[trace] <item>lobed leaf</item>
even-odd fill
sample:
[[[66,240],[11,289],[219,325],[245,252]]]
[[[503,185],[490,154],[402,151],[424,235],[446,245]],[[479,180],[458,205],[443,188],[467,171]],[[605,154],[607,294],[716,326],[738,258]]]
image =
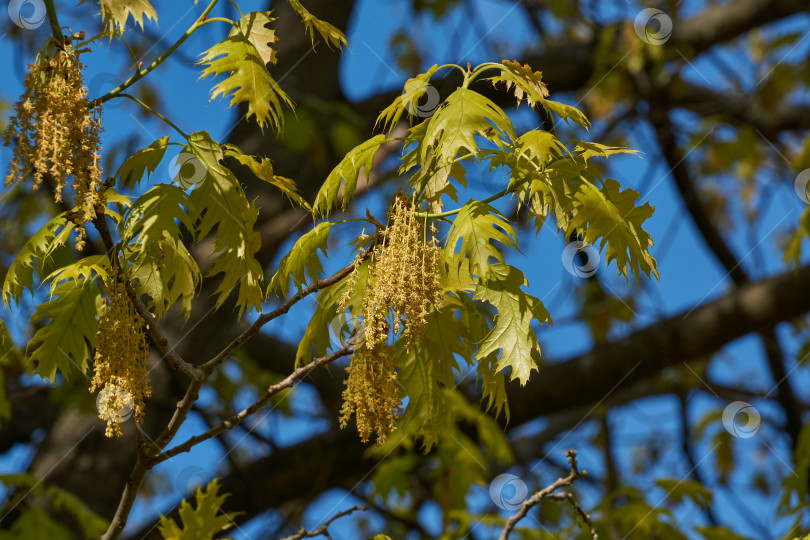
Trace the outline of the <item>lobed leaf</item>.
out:
[[[305,27],[311,38],[313,47],[315,46],[315,31],[321,36],[330,48],[340,49],[344,46],[348,46],[347,40],[344,34],[338,28],[327,22],[319,19],[313,15],[301,4],[299,0],[287,0],[296,13],[300,16]]]
[[[229,494],[219,494],[219,479],[215,478],[204,488],[199,486],[195,493],[195,509],[186,498],[181,503],[178,513],[182,525],[178,525],[171,517],[161,515],[158,530],[165,540],[197,540],[213,538],[234,525],[233,518],[240,514],[222,512],[221,507]]]
[[[254,256],[261,246],[260,234],[254,230],[259,211],[249,203],[239,182],[230,170],[220,163],[224,156],[222,149],[206,132],[197,132],[189,136],[187,150],[199,158],[206,167],[208,174],[204,180],[194,186],[189,199],[202,216],[197,225],[197,234],[199,239],[216,230],[213,252],[218,254],[206,275],[211,276],[223,273],[222,280],[215,293],[218,297],[216,307],[220,307],[234,289],[239,289],[236,305],[240,317],[246,311],[261,310],[263,269]]]
[[[215,85],[211,92],[211,100],[221,96],[231,96],[230,106],[247,103],[246,120],[254,116],[262,131],[269,122],[275,129],[281,129],[283,121],[283,111],[282,104],[292,108],[293,103],[268,72],[265,63],[265,58],[274,58],[268,51],[268,34],[262,23],[264,19],[251,13],[244,16],[232,30],[226,39],[208,49],[203,55],[199,63],[207,66],[202,72],[201,77],[225,75],[225,79]],[[254,40],[260,44],[258,50]]]
[[[518,248],[516,233],[507,220],[495,209],[489,205],[479,201],[472,200],[465,204],[455,218],[447,239],[444,254],[444,260],[449,261],[457,250],[459,242],[461,242],[460,251],[461,255],[469,257],[470,272],[482,276],[488,273],[490,266],[490,259],[494,259],[500,262],[504,262],[503,255],[498,247],[490,242],[494,240],[506,246]]]
[[[108,31],[118,30],[123,31],[130,16],[131,16],[136,26],[140,25],[142,30],[144,29],[144,17],[157,23],[157,15],[155,10],[148,0],[99,0],[102,16],[106,24]]]
[[[497,309],[494,326],[481,343],[475,358],[480,360],[501,349],[496,368],[499,372],[507,367],[511,368],[511,380],[518,379],[522,387],[529,380],[532,370],[538,369],[540,351],[535,333],[531,327],[531,320],[535,319],[542,323],[551,323],[551,317],[540,300],[523,291],[521,287],[528,284],[522,272],[516,268],[505,264],[496,264],[489,267],[489,272],[482,277],[474,294],[474,299],[487,301]]]
[[[78,371],[84,377],[88,369],[90,355],[94,346],[97,326],[96,314],[99,297],[99,289],[89,280],[63,282],[55,286],[50,295],[51,299],[39,305],[31,318],[31,325],[37,329],[28,344],[27,353],[36,373],[54,383],[57,371],[61,372],[69,384]]]
[[[47,223],[24,244],[7,271],[3,285],[3,302],[7,307],[12,299],[18,304],[25,289],[30,290],[33,296],[34,272],[36,271],[41,280],[44,276],[44,265],[59,247],[68,243],[71,230],[75,227],[72,222],[65,219],[62,212]]]
[[[606,246],[606,262],[616,261],[621,275],[627,276],[627,266],[632,271],[638,281],[642,272],[650,278],[652,273],[658,279],[657,263],[648,250],[653,243],[649,234],[642,229],[643,222],[652,216],[654,209],[647,203],[636,208],[635,202],[641,194],[629,188],[621,192],[619,182],[607,178],[601,190],[589,182],[583,182],[575,196],[577,203],[577,210],[570,224],[582,236],[584,241],[595,245],[597,240],[601,238],[600,250]]]
[[[380,146],[388,140],[381,133],[353,148],[330,173],[321,187],[312,206],[312,210],[315,217],[328,215],[332,207],[336,205],[339,196],[341,196],[341,207],[344,211],[355,192],[360,172],[364,170],[367,179],[373,168],[374,157]]]
[[[277,291],[282,297],[288,294],[290,276],[300,292],[306,283],[308,273],[310,281],[318,280],[322,266],[318,256],[319,248],[326,257],[327,247],[327,242],[332,223],[328,222],[322,222],[306,233],[297,241],[290,252],[281,260],[278,271],[274,274],[269,285],[269,291]]]
[[[169,144],[169,137],[165,136],[155,141],[147,147],[136,152],[125,160],[113,176],[118,179],[122,185],[131,187],[139,183],[145,174],[149,177],[154,172],[164,156]]]
[[[310,205],[303,199],[297,186],[292,179],[274,174],[272,163],[268,158],[245,155],[235,145],[225,144],[225,155],[235,159],[240,163],[248,167],[256,177],[272,185],[278,189],[292,202],[311,211]]]

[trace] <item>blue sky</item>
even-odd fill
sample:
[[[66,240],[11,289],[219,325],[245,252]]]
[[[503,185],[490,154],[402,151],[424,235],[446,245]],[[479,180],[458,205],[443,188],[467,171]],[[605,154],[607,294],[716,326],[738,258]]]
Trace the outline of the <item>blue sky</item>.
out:
[[[379,2],[360,0],[350,23],[349,46],[341,61],[341,80],[348,99],[360,100],[384,89],[396,88],[414,74],[400,71],[387,44],[394,33],[405,28],[416,37],[426,65],[456,61],[463,64],[519,57],[535,34],[512,3],[486,0],[475,2],[481,23],[465,25],[466,10],[456,10],[438,22],[412,13],[406,1]],[[619,156],[610,159],[610,175],[627,187],[636,187],[657,210],[647,227],[657,245],[650,251],[658,258],[661,280],[641,283],[643,291],[637,301],[638,316],[632,327],[618,327],[614,337],[725,294],[732,284],[703,243],[681,205],[664,161],[659,157],[648,127],[640,126],[628,133],[629,145],[642,151],[643,157]],[[531,293],[543,300],[553,318],[564,323],[538,329],[544,357],[553,361],[589,350],[592,344],[586,325],[571,321],[579,308],[572,296],[577,279],[566,272],[560,260],[565,239],[546,227],[538,236],[522,235],[521,253],[509,254],[509,262],[526,271]],[[182,57],[166,62],[148,77],[160,94],[161,108],[186,132],[206,130],[217,140],[224,141],[237,114],[223,100],[207,101],[212,80],[198,81],[199,69],[187,63],[225,35],[225,25],[208,24],[181,47]],[[795,226],[803,206],[793,191],[793,178],[776,169],[770,172],[773,190],[753,231],[741,226],[729,233],[733,251],[743,258],[743,266],[755,279],[785,271],[777,239]],[[658,398],[615,409],[610,417],[622,470],[629,470],[633,444],[643,444],[652,437],[675,441],[668,456],[644,480],[664,476],[681,478],[689,469],[678,456],[679,418],[674,398]],[[133,526],[178,500],[187,485],[213,476],[225,463],[219,446],[209,442],[160,466],[174,487],[134,508]],[[120,165],[124,143],[140,149],[161,136],[176,134],[154,118],[141,116],[133,103],[126,101],[105,107],[103,145],[112,155],[112,167]],[[748,336],[724,349],[724,358],[713,361],[710,375],[715,381],[735,384],[744,380],[746,388],[768,392],[771,387],[759,341]],[[100,41],[85,58],[91,97],[102,94],[132,74],[132,62],[121,42]],[[186,2],[164,3],[159,8],[159,25],[148,24],[149,31],[164,38],[142,57],[145,65],[177,39],[204,7]],[[13,103],[22,90],[21,77],[30,58],[20,56],[8,36],[0,40],[0,70],[7,75],[0,86],[0,98]],[[288,419],[274,412],[264,416],[259,430],[288,445],[326,427],[322,422]],[[781,473],[782,462],[790,462],[787,440],[768,439],[771,450],[760,463],[741,463],[737,483],[763,468]],[[597,424],[587,422],[559,448],[578,447],[582,466],[601,474],[601,454],[587,442]],[[685,72],[685,78],[716,90],[732,88],[731,82],[709,62],[699,57]],[[295,342],[305,326],[302,317],[312,304],[304,305],[266,331]],[[758,68],[734,45],[720,53],[737,66],[748,91],[756,85]],[[330,492],[307,513],[308,525],[314,525],[325,511],[356,505],[353,498]],[[722,522],[755,536],[741,517],[738,503],[724,501],[720,507]],[[624,296],[632,287],[603,264],[597,274],[607,290]],[[61,23],[78,29],[90,9],[88,4],[60,10]],[[618,11],[615,4],[599,13],[603,21],[632,20],[640,8],[635,4]],[[692,419],[727,404],[721,400],[702,396],[691,405]],[[27,450],[22,447],[0,462],[0,471],[17,470],[27,462]],[[791,369],[799,346],[787,327],[780,328]],[[306,412],[311,389],[301,384],[291,398],[292,406]],[[481,182],[469,192],[474,196],[496,191],[497,181],[480,171]],[[768,431],[768,423],[781,421],[781,412],[756,402],[763,415],[763,434]],[[751,492],[739,496],[748,508],[772,507],[772,503]],[[199,418],[191,418],[175,439],[181,441],[204,428]],[[349,252],[334,248],[326,272],[344,265]],[[534,119],[524,107],[513,118],[518,127],[534,128]],[[773,27],[775,33],[806,28],[807,17]],[[249,538],[265,525],[259,520],[234,534],[239,538]],[[358,201],[356,209],[380,204],[381,197],[372,194]],[[686,508],[678,517],[685,520],[701,520],[700,511]],[[265,2],[239,2],[243,12],[265,8]],[[797,371],[794,388],[808,388],[808,375]],[[757,437],[736,443],[753,446],[741,456],[752,459]],[[810,40],[785,58],[806,57]],[[470,497],[473,506],[488,502],[485,490]],[[335,538],[353,538],[345,526],[335,525]],[[552,98],[576,105],[575,96],[555,94],[551,87]],[[212,14],[233,16],[232,9],[223,2]],[[563,129],[564,136],[587,139],[589,134]],[[0,152],[0,165],[6,169],[10,153],[5,147]],[[702,2],[686,2],[686,13],[701,10]],[[743,223],[742,208],[732,207],[734,223]],[[675,120],[691,127],[695,120],[684,113]],[[698,444],[698,453],[704,457],[711,447]],[[425,524],[436,518],[435,512],[425,511]],[[595,502],[595,497],[584,490],[586,504]],[[34,31],[47,36],[46,24]],[[600,125],[595,125],[590,134],[600,133]],[[712,474],[708,462],[704,473]]]

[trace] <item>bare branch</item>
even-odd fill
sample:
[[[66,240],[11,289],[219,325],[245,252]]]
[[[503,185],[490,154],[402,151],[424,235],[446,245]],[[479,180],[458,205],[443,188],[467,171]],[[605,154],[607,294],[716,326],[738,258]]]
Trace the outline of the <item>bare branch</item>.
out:
[[[153,458],[148,465],[153,466],[174,456],[188,451],[194,446],[223,432],[239,425],[269,401],[271,397],[282,390],[293,386],[295,382],[300,380],[316,368],[328,364],[341,357],[351,354],[352,351],[344,347],[327,356],[315,359],[309,363],[297,369],[280,382],[270,386],[262,397],[246,408],[207,431],[199,435],[192,437],[185,442]]]
[[[305,538],[320,536],[322,535],[330,538],[327,528],[334,521],[340,518],[348,515],[356,511],[364,511],[370,508],[367,506],[356,506],[338,513],[331,517],[320,527],[308,533],[303,526],[299,532],[291,536],[285,538],[284,540],[299,540]]]
[[[545,499],[552,500],[568,500],[589,527],[594,540],[598,538],[589,515],[585,513],[569,492],[556,494],[555,491],[563,487],[572,486],[575,481],[588,476],[586,471],[579,472],[576,458],[577,454],[576,450],[569,449],[565,451],[565,455],[570,465],[570,474],[564,478],[559,478],[551,484],[540,490],[524,501],[520,509],[508,519],[498,540],[507,540],[511,532],[520,520],[525,517],[530,509]]]

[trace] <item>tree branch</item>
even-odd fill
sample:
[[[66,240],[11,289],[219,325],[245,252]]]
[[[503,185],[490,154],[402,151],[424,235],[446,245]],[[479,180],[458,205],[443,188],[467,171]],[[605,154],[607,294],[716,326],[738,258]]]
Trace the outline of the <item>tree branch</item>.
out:
[[[568,500],[589,528],[594,540],[598,538],[589,515],[584,512],[570,493],[555,494],[555,491],[563,487],[572,486],[576,480],[586,477],[586,471],[579,472],[576,458],[577,454],[575,450],[569,449],[565,451],[565,455],[570,465],[570,474],[564,478],[558,478],[555,482],[540,490],[524,501],[521,507],[516,513],[509,517],[500,535],[499,540],[508,540],[509,535],[519,521],[525,517],[530,509],[545,499]]]
[[[204,433],[192,437],[185,442],[173,448],[154,457],[150,462],[150,467],[155,465],[181,453],[189,451],[196,445],[234,427],[238,426],[268,402],[272,396],[284,389],[291,387],[298,381],[317,368],[330,363],[341,357],[351,354],[352,351],[344,347],[327,356],[315,359],[309,363],[297,369],[280,382],[270,386],[262,397],[246,408]]]
[[[367,506],[355,506],[347,510],[338,513],[331,517],[320,527],[312,531],[307,532],[304,527],[297,533],[284,539],[285,540],[299,540],[305,538],[314,537],[323,535],[329,538],[328,527],[331,523],[340,518],[348,515],[356,511],[364,511],[370,508]]]

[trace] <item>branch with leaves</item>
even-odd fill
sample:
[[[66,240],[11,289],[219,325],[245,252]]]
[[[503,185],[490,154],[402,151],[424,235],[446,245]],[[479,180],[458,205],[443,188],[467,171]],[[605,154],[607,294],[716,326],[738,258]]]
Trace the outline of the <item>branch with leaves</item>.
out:
[[[505,390],[507,379],[524,385],[539,368],[540,348],[532,324],[552,322],[543,303],[523,289],[528,284],[522,270],[505,262],[508,250],[519,251],[516,226],[493,206],[508,199],[525,206],[536,230],[551,222],[567,236],[598,244],[624,277],[658,277],[656,261],[648,252],[653,240],[642,227],[654,209],[635,203],[641,194],[600,177],[592,160],[635,151],[574,139],[563,143],[556,132],[534,129],[518,134],[507,112],[471,87],[482,80],[569,124],[587,128],[590,124],[579,109],[552,100],[539,72],[515,62],[436,66],[406,82],[403,94],[381,112],[377,123],[385,130],[352,148],[327,176],[310,205],[292,179],[275,174],[271,160],[216,141],[207,131],[183,132],[174,121],[124,91],[155,70],[198,29],[211,21],[231,24],[228,37],[202,55],[202,77],[219,77],[210,97],[230,97],[230,105],[245,105],[245,119],[280,131],[285,111],[295,106],[271,74],[277,41],[270,12],[241,13],[238,21],[209,16],[218,0],[212,0],[191,26],[164,54],[95,102],[77,93],[77,145],[64,149],[70,160],[53,188],[59,202],[68,175],[73,174],[77,206],[50,220],[32,237],[9,268],[3,287],[3,302],[17,302],[37,281],[50,284],[50,300],[38,308],[31,360],[34,372],[51,381],[93,368],[110,434],[126,403],[133,402],[140,423],[149,394],[147,334],[172,369],[191,379],[166,426],[150,443],[137,426],[137,457],[104,540],[120,536],[147,473],[156,465],[238,425],[316,369],[351,354],[339,423],[345,428],[353,416],[362,441],[374,436],[381,447],[391,434],[414,441],[427,451],[448,437],[467,438],[456,428],[459,421],[475,421],[482,431],[496,425],[478,409],[466,406],[452,379],[461,359],[486,381],[482,398],[486,410],[509,414]],[[317,293],[316,307],[301,339],[292,371],[240,412],[167,451],[211,377],[248,340],[303,299]],[[21,136],[11,176],[32,166],[35,187],[50,158],[37,155],[36,141],[49,140],[50,95],[80,80],[82,48],[100,37],[75,45],[57,35],[43,46],[36,66],[43,75],[29,78],[25,104],[19,104],[12,125]],[[214,308],[234,304],[238,317],[255,317],[250,325],[210,359],[198,365],[179,357],[160,324],[172,308],[189,317],[203,279],[219,279]],[[257,258],[262,239],[256,229],[259,212],[228,163],[237,162],[313,217],[313,227],[300,237],[269,280]],[[110,98],[129,97],[173,128],[179,138],[162,137],[127,158],[109,179],[101,181],[98,107]],[[363,175],[367,178],[382,147],[396,144],[404,149],[397,173],[407,179],[382,217],[330,219],[330,212],[349,210]],[[355,260],[327,278],[322,275],[329,237],[360,221],[374,233],[355,236]],[[480,163],[509,174],[507,183],[491,197],[460,199],[468,168]],[[130,16],[139,25],[156,16],[149,2],[100,2],[108,33],[120,36]],[[431,115],[422,114],[417,107],[437,72],[458,71],[464,79]],[[313,38],[316,32],[334,48],[347,44],[343,33],[306,10],[297,0],[289,1]],[[74,260],[86,241],[85,223],[94,224],[108,252]],[[153,175],[171,147],[178,150],[171,182],[155,183]],[[204,273],[188,248],[210,238],[214,262]],[[211,487],[198,497],[198,507],[217,495]],[[413,123],[405,134],[393,131],[405,117]],[[54,262],[56,251],[71,253],[69,262]],[[73,252],[68,241],[75,230],[79,234]],[[566,497],[551,490],[544,498]]]

